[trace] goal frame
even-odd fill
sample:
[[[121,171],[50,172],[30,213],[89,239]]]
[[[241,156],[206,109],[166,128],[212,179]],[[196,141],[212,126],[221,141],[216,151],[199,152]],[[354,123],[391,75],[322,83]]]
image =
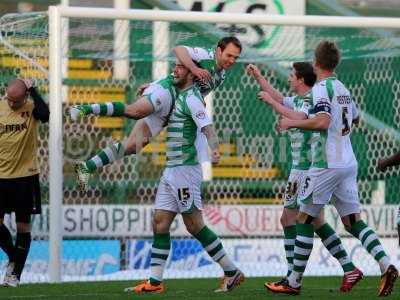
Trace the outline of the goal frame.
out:
[[[157,21],[174,22],[189,22],[239,24],[295,26],[320,27],[335,27],[374,28],[396,29],[400,28],[400,18],[366,17],[318,16],[269,15],[236,13],[192,12],[134,9],[96,8],[56,6],[49,6],[48,12],[49,20],[49,106],[51,111],[49,125],[49,205],[50,209],[49,240],[49,282],[61,282],[62,234],[62,223],[63,183],[63,152],[62,105],[62,18],[70,17],[112,19]]]

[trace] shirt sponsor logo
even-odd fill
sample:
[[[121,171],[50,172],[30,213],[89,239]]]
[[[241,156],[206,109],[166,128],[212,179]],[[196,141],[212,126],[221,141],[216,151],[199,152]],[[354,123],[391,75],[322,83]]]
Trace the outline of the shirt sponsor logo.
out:
[[[5,124],[0,124],[0,133],[6,133],[22,131],[27,129],[28,127],[26,123],[21,123],[23,124],[9,124],[3,125]]]
[[[201,120],[205,118],[205,112],[204,111],[201,111],[197,112],[195,116],[196,116],[197,119],[201,119]]]

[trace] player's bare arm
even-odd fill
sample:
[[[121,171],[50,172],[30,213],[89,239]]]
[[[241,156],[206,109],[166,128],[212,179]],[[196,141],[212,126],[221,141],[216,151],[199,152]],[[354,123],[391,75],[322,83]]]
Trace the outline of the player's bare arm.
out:
[[[216,164],[219,163],[220,158],[219,147],[219,142],[218,137],[212,124],[211,124],[202,128],[201,130],[206,137],[209,146],[212,152],[212,162]]]
[[[263,91],[267,92],[271,95],[272,99],[281,103],[283,102],[283,95],[271,85],[265,77],[263,77],[258,67],[252,64],[248,64],[246,68],[246,72],[251,76],[255,78],[258,83]]]
[[[145,117],[150,115],[154,110],[154,108],[150,101],[145,97],[141,97],[136,101],[132,104],[128,105],[125,106],[124,115],[125,117],[134,119],[136,120],[141,119]]]
[[[278,125],[280,129],[285,130],[292,128],[298,128],[308,130],[326,130],[328,129],[330,124],[331,118],[329,114],[322,113],[318,114],[314,117],[314,118],[302,120],[295,120],[287,118],[281,118]]]
[[[145,83],[141,85],[140,85],[137,90],[136,95],[138,96],[142,96],[144,91],[144,90],[150,86],[150,83]]]
[[[209,81],[213,80],[211,75],[207,70],[200,68],[194,63],[187,50],[184,46],[178,46],[173,49],[173,51],[176,57],[182,64],[188,68],[193,75],[203,81]]]
[[[380,159],[379,158],[377,167],[378,171],[382,171],[380,172],[386,171],[387,168],[393,166],[400,165],[400,151],[387,158],[384,159]]]
[[[258,98],[269,105],[279,114],[287,118],[292,119],[299,120],[303,120],[307,118],[306,114],[302,112],[294,111],[294,110],[284,106],[284,105],[279,102],[275,101],[272,97],[268,92],[263,91],[258,93]]]

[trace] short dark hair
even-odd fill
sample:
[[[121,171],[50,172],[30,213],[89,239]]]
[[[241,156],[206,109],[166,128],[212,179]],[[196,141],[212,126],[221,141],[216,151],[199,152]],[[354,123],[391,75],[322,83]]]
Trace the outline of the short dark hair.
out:
[[[295,72],[297,78],[302,78],[307,86],[311,87],[315,84],[317,77],[315,73],[314,72],[312,64],[309,62],[294,62],[293,65]]]
[[[337,66],[339,64],[341,55],[339,50],[335,42],[333,41],[324,40],[320,42],[315,50],[315,61],[319,67],[320,67],[325,70],[333,71]]]
[[[229,37],[225,37],[219,40],[217,46],[218,47],[223,51],[227,46],[227,45],[231,43],[240,49],[241,52],[242,50],[242,45],[238,38],[237,38],[233,36],[227,36]]]

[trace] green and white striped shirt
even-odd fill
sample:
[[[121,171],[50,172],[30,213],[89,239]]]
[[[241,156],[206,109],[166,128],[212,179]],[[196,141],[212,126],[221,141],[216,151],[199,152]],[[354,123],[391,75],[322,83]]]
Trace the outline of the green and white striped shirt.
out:
[[[313,132],[301,129],[293,128],[289,130],[289,134],[291,143],[292,169],[303,170],[308,170],[311,165],[311,136]],[[310,113],[311,103],[311,94],[310,92],[303,96],[285,97],[283,101],[284,106],[288,107],[298,112],[304,112],[308,118]]]
[[[198,130],[212,123],[206,113],[204,100],[199,90],[196,86],[192,85],[179,93],[167,127],[167,150],[166,154],[167,158],[167,167],[173,167],[185,165],[194,165],[198,164],[197,151],[195,145],[195,141],[197,136]]]

